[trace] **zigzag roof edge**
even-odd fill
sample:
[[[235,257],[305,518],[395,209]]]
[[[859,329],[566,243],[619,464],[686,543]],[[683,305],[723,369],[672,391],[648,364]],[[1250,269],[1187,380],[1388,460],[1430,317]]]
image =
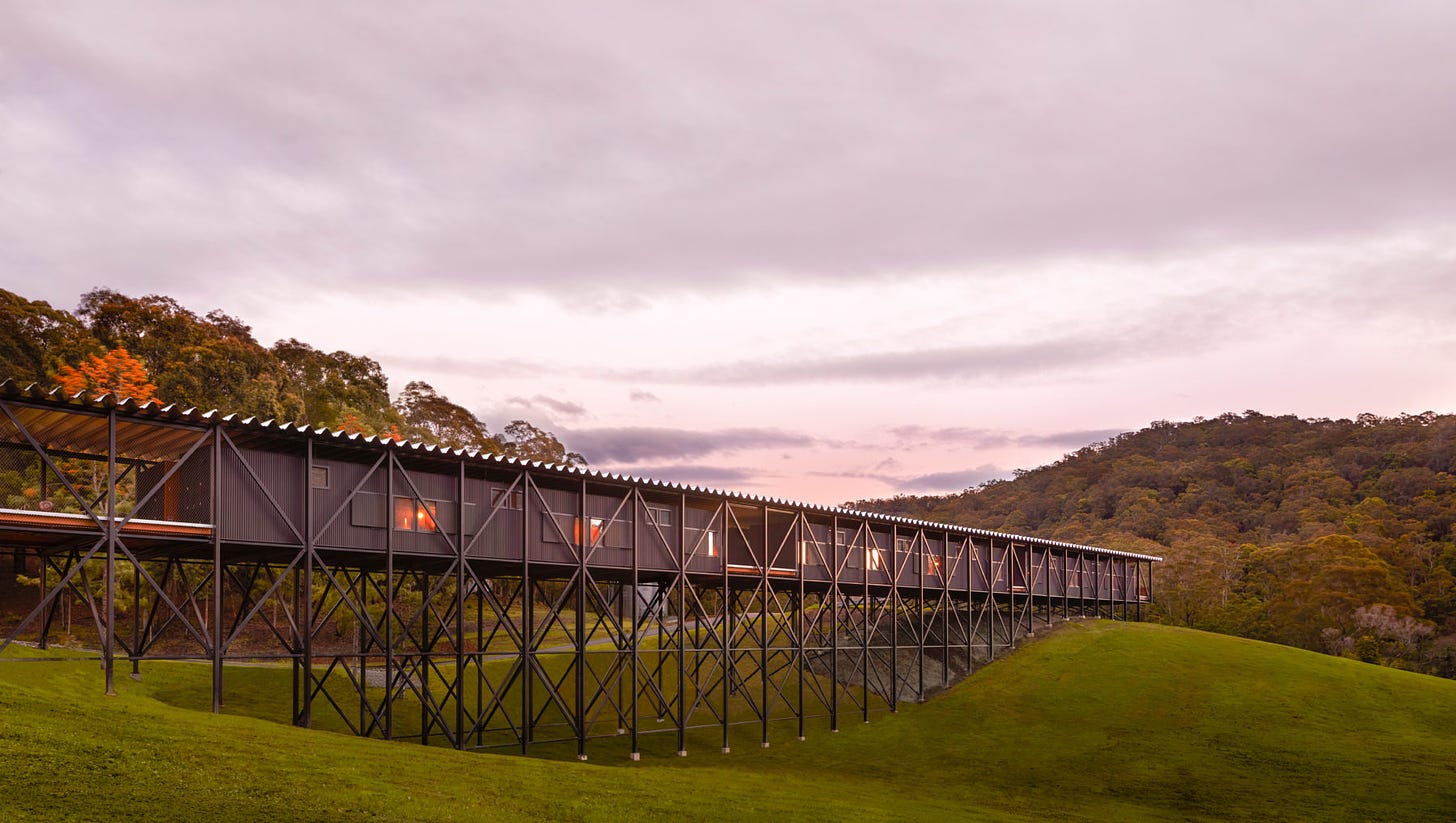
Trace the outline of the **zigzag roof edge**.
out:
[[[609,479],[658,488],[711,495],[728,499],[778,505],[898,524],[909,524],[932,529],[1145,560],[1162,561],[1160,556],[977,528],[774,497],[617,473],[609,473],[587,467],[567,466],[544,461],[532,461],[478,450],[450,449],[432,444],[371,436],[362,439],[365,444],[387,443],[394,446],[432,454],[451,454],[570,475],[576,474],[599,479]],[[0,392],[11,397],[29,393],[32,400],[55,405],[113,409],[129,415],[153,415],[167,412],[177,404],[160,405],[160,401],[150,400],[140,404],[132,397],[118,397],[113,391],[89,398],[85,390],[66,396],[59,387],[44,391],[38,381],[22,386],[13,377],[0,381]],[[195,406],[177,413],[188,420],[244,426],[292,436],[344,438],[353,443],[362,442],[360,434],[306,423],[278,424],[272,419],[260,422],[253,416],[239,421],[237,413],[222,415],[218,408],[199,413]]]

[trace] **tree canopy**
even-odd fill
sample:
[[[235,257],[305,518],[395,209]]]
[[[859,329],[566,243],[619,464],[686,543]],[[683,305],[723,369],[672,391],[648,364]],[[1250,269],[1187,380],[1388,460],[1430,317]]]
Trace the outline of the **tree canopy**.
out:
[[[1305,419],[1248,412],[1178,423],[1163,421],[1079,450],[1055,463],[955,494],[854,502],[850,506],[1166,556],[1154,571],[1156,616],[1165,621],[1354,656],[1372,644],[1404,651],[1381,661],[1456,677],[1456,416],[1427,413],[1388,418],[1365,414],[1353,420]],[[1405,645],[1379,640],[1380,633],[1407,619],[1428,630]]]
[[[111,391],[143,402],[151,399],[269,419],[284,420],[361,433],[572,465],[585,465],[582,455],[569,451],[554,435],[520,419],[509,423],[499,438],[477,416],[420,381],[410,381],[396,399],[391,398],[388,378],[377,360],[343,351],[326,352],[291,337],[264,348],[244,322],[218,309],[199,315],[166,295],[131,296],[100,287],[83,295],[75,314],[0,289],[0,378],[59,386],[69,393]]]

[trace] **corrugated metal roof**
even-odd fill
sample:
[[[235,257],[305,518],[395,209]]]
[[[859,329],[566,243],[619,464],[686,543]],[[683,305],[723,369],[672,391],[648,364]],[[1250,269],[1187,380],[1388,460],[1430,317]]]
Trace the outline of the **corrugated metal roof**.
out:
[[[520,459],[475,450],[451,449],[430,444],[369,436],[321,427],[249,417],[241,419],[235,414],[222,415],[218,410],[201,411],[191,407],[181,409],[175,404],[163,405],[155,401],[139,403],[130,398],[118,398],[111,393],[92,398],[83,392],[68,396],[57,389],[46,391],[37,384],[23,386],[8,378],[0,386],[0,394],[58,405],[91,409],[114,409],[130,417],[223,425],[233,428],[296,437],[324,438],[367,446],[386,444],[397,450],[445,457],[466,458],[486,463],[524,466],[561,475],[572,475],[668,491],[706,495],[755,504],[786,506],[814,512],[873,520],[881,522],[1096,553],[1140,560],[1162,561],[1162,557],[1015,534],[811,503],[595,470]]]

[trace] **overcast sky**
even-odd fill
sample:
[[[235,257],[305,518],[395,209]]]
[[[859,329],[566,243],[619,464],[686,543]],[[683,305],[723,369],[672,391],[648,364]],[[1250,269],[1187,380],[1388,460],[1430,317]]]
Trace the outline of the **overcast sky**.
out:
[[[91,287],[173,295],[199,314],[218,307],[245,320],[265,345],[285,336],[378,358],[396,389],[422,378],[499,429],[518,416],[554,429],[596,467],[825,503],[903,492],[952,492],[1154,421],[1247,410],[1334,418],[1456,408],[1456,2],[823,2],[525,3],[0,3],[0,286],[69,309]]]

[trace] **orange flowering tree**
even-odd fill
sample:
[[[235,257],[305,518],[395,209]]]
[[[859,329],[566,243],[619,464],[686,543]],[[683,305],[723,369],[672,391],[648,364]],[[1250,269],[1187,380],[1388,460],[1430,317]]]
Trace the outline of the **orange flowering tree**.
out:
[[[143,364],[124,348],[115,348],[103,354],[90,357],[76,366],[64,365],[57,374],[57,381],[64,392],[69,395],[85,392],[98,396],[113,392],[118,398],[130,398],[139,403],[156,400],[157,387],[152,383]]]

